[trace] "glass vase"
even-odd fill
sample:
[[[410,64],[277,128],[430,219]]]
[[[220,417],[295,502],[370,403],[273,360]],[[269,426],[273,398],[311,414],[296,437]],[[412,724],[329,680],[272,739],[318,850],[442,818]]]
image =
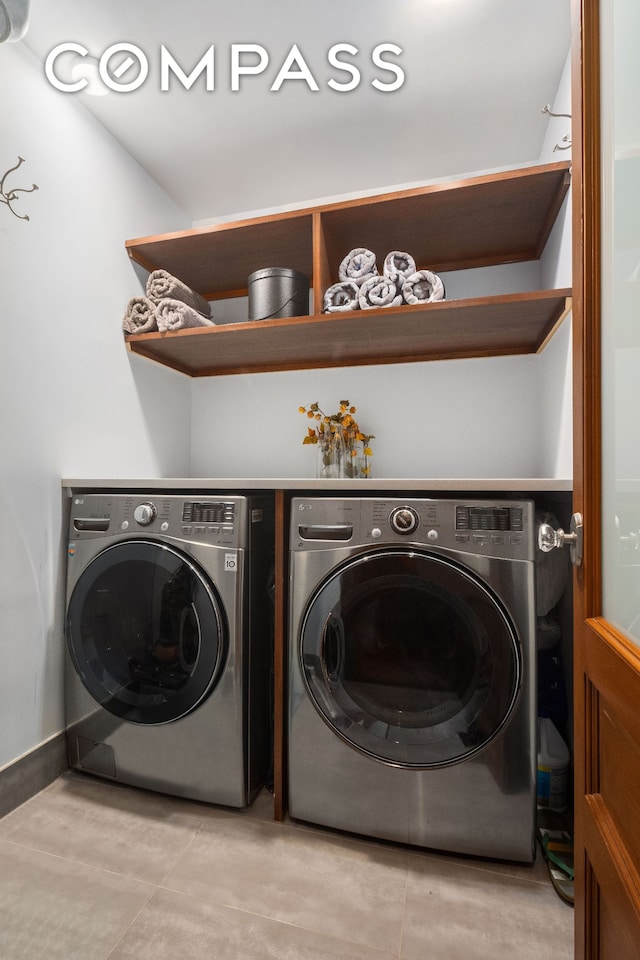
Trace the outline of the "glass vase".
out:
[[[316,476],[320,479],[338,479],[344,476],[343,472],[344,466],[344,444],[341,435],[336,432],[328,432],[319,437],[317,444]]]
[[[357,431],[347,429],[343,434],[344,453],[342,460],[342,477],[350,479],[363,479],[371,476],[371,451],[367,440],[359,439]]]

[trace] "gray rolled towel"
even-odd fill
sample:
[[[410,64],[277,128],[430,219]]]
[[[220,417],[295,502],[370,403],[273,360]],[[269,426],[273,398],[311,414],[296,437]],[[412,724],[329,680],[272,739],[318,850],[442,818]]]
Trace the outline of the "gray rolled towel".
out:
[[[208,301],[181,281],[164,270],[155,270],[149,275],[146,286],[146,293],[148,298],[157,303],[164,299],[180,300],[188,305],[206,317],[210,317],[210,309]]]
[[[182,301],[169,298],[165,298],[157,305],[156,312],[158,328],[160,332],[177,330],[187,328],[215,326],[214,321],[204,316]]]
[[[144,334],[158,330],[156,315],[156,304],[147,297],[139,296],[130,299],[127,305],[122,324],[124,334]]]
[[[385,277],[375,276],[364,282],[360,288],[359,295],[359,302],[361,309],[367,309],[385,307],[395,307],[402,304],[402,295],[395,282]]]
[[[371,251],[365,248],[354,248],[343,260],[340,265],[338,275],[340,281],[352,281],[360,285],[366,280],[378,274],[375,254]]]
[[[359,308],[359,288],[358,284],[352,281],[342,281],[332,285],[325,291],[323,300],[324,312],[343,312],[355,310]]]
[[[418,304],[439,301],[445,298],[444,284],[440,277],[427,270],[419,270],[407,278],[402,286],[402,294],[406,304]]]
[[[414,259],[410,254],[400,251],[392,251],[386,256],[383,268],[384,276],[396,282],[400,288],[404,281],[410,276],[416,272],[416,264]]]

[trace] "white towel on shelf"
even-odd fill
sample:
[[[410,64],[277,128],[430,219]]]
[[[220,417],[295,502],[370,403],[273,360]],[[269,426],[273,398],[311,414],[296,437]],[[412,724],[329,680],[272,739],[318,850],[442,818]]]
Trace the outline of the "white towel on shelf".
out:
[[[148,297],[138,296],[130,299],[127,305],[123,319],[122,324],[123,331],[125,335],[132,334],[142,334],[157,331],[156,309],[156,304],[152,302]]]
[[[206,317],[210,317],[210,307],[207,300],[180,280],[164,270],[155,270],[149,275],[146,286],[147,297],[156,303],[164,299],[170,299],[182,301],[201,314]]]
[[[407,278],[402,285],[402,294],[406,304],[415,304],[428,303],[443,300],[445,296],[444,284],[440,277],[428,270],[419,270]]]
[[[375,276],[364,282],[360,288],[359,295],[359,302],[361,309],[368,309],[386,307],[395,307],[403,304],[402,295],[395,282],[385,277]]]
[[[182,301],[169,298],[165,298],[157,305],[156,312],[158,328],[160,332],[177,330],[187,328],[215,326],[214,321],[204,316]]]
[[[414,259],[410,254],[400,251],[392,251],[386,256],[383,268],[383,275],[397,283],[400,288],[404,282],[410,276],[416,272],[416,264]]]
[[[325,291],[323,300],[324,312],[343,312],[355,310],[359,308],[359,285],[353,281],[342,281],[332,285]]]
[[[360,285],[366,280],[373,276],[378,275],[378,272],[375,253],[365,248],[353,248],[342,261],[339,268],[338,275],[340,281],[352,281]]]

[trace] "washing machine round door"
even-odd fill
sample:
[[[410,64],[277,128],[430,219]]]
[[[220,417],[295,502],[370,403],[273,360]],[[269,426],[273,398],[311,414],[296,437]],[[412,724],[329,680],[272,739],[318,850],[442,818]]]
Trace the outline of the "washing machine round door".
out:
[[[105,549],[90,562],[77,581],[69,603],[67,615],[67,639],[69,651],[78,676],[95,701],[118,717],[140,724],[158,724],[178,719],[197,707],[212,691],[221,673],[226,647],[226,627],[222,604],[214,588],[202,570],[185,555],[164,544],[140,539],[120,542]]]
[[[448,559],[420,552],[387,549],[353,558],[324,579],[311,598],[302,620],[299,641],[300,665],[307,689],[318,711],[334,732],[357,749],[378,760],[400,766],[423,768],[457,763],[483,749],[505,725],[517,701],[521,680],[521,650],[516,630],[498,598],[478,576]]]

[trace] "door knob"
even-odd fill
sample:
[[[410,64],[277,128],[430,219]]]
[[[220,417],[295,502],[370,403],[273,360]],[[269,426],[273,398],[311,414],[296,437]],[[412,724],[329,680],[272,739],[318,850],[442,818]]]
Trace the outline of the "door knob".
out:
[[[559,549],[567,545],[569,546],[571,563],[575,566],[581,566],[583,551],[583,521],[580,513],[576,513],[571,516],[570,530],[567,534],[562,528],[555,529],[548,523],[541,523],[538,532],[538,545],[540,550],[546,553],[554,549]]]

